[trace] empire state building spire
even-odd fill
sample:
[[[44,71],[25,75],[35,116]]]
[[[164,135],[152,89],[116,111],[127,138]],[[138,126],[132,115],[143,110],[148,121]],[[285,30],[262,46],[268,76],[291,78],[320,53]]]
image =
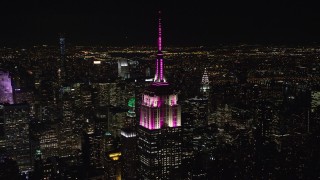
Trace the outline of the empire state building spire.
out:
[[[173,179],[173,175],[177,174],[180,170],[182,159],[182,135],[181,112],[181,107],[178,103],[178,95],[175,90],[170,84],[166,82],[164,75],[163,57],[162,50],[162,28],[161,19],[159,15],[158,34],[158,50],[156,62],[156,70],[154,82],[147,87],[142,95],[140,110],[139,123],[137,130],[137,155],[138,159],[137,168],[138,175],[136,179],[155,179],[160,180]]]
[[[155,75],[154,82],[167,82],[165,81],[164,72],[163,56],[162,49],[162,30],[161,15],[161,11],[159,11],[158,28],[158,50],[156,62],[156,71]]]

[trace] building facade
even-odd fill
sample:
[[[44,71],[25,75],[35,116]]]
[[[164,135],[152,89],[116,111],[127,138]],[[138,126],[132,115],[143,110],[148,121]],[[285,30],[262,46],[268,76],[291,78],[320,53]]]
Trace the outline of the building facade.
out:
[[[1,148],[4,153],[0,156],[4,156],[17,161],[18,166],[20,172],[27,172],[32,170],[31,161],[31,157],[29,135],[29,105],[25,104],[16,104],[12,105],[0,105],[0,127],[1,131],[0,140]]]
[[[9,74],[9,72],[0,71],[0,103],[13,104],[13,94],[12,89],[11,78]]]

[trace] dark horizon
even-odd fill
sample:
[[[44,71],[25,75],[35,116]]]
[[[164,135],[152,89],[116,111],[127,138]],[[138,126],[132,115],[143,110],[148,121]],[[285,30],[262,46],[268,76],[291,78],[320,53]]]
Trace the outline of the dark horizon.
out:
[[[46,44],[53,45],[58,44],[59,33],[66,33],[67,43],[86,45],[103,45],[130,46],[139,45],[156,46],[156,36],[157,10],[163,10],[164,46],[211,46],[221,44],[247,43],[252,44],[311,44],[320,42],[320,13],[314,4],[303,2],[254,2],[237,2],[215,3],[211,4],[206,2],[194,4],[189,2],[175,2],[171,3],[163,2],[129,2],[122,1],[116,2],[74,3],[70,2],[66,3],[48,2],[37,3],[27,2],[22,3],[2,2],[1,18],[2,22],[0,46],[26,46],[40,44]]]

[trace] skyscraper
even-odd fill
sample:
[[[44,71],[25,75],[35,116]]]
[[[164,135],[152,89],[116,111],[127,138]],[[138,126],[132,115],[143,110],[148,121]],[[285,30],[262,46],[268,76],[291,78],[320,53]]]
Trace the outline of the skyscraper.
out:
[[[137,179],[136,170],[137,159],[137,155],[136,151],[137,147],[136,141],[137,143],[136,130],[135,132],[134,128],[126,128],[121,130],[121,144],[122,164],[122,177],[127,180],[132,179]]]
[[[29,105],[25,104],[14,104],[12,105],[0,105],[0,127],[1,131],[0,136],[0,151],[5,153],[0,153],[0,158],[7,157],[16,161],[18,165],[20,172],[27,172],[32,170],[30,152],[29,129],[29,113],[30,109]]]
[[[136,141],[137,143],[135,120],[136,115],[135,110],[135,98],[131,98],[128,102],[129,110],[127,113],[127,115],[124,126],[126,127],[121,130],[121,146],[122,166],[122,178],[127,180],[132,179],[137,179],[136,171],[137,155],[136,151],[137,147]]]
[[[50,157],[57,156],[59,155],[59,141],[58,134],[59,130],[56,124],[51,124],[42,129],[41,133],[40,131],[39,143],[41,154],[41,158],[45,160],[46,159]]]
[[[4,103],[13,104],[13,95],[12,91],[11,78],[9,74],[9,72],[0,71],[0,103]]]
[[[60,51],[60,62],[58,64],[59,67],[58,72],[58,77],[63,80],[64,80],[64,79],[66,75],[66,63],[65,65],[66,61],[66,57],[65,44],[65,39],[64,35],[61,35],[59,39]]]
[[[62,34],[59,39],[60,49],[60,53],[62,58],[64,58],[65,54],[65,38]]]
[[[210,88],[208,75],[207,70],[205,67],[204,75],[203,73],[202,79],[200,91],[203,96],[208,97],[209,92]]]
[[[156,62],[156,70],[154,82],[147,88],[142,96],[142,101],[140,111],[140,121],[138,127],[138,159],[139,157],[138,166],[138,175],[140,179],[171,179],[177,175],[181,164],[181,146],[182,142],[181,129],[181,112],[180,105],[177,104],[178,96],[170,85],[166,80],[164,76],[164,65],[162,49],[162,34],[161,19],[159,15],[158,38],[158,50]]]
[[[128,61],[127,59],[122,59],[118,60],[118,77],[121,77],[122,79],[126,79],[130,78],[129,68]]]
[[[64,97],[62,105],[62,120],[59,124],[60,128],[59,133],[59,153],[60,157],[65,157],[73,155],[77,155],[79,150],[81,149],[80,145],[81,143],[80,136],[74,132],[75,117],[75,113],[73,112],[74,104],[73,100],[69,97]],[[67,96],[67,94],[64,95]]]

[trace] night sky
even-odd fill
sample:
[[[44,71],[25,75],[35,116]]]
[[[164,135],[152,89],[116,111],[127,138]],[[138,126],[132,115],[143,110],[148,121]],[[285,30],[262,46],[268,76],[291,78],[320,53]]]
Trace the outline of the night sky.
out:
[[[74,1],[64,2],[52,0],[40,3],[26,0],[19,3],[7,1],[1,3],[0,7],[1,31],[0,45],[7,46],[16,46],[40,44],[56,44],[59,33],[65,33],[69,43],[83,45],[156,45],[157,21],[157,12],[160,8],[163,12],[164,38],[164,45],[190,46],[195,45],[214,45],[222,43],[276,43],[280,44],[301,43],[320,43],[320,11],[318,5],[302,1],[298,2],[254,1],[256,2],[230,1],[222,3],[192,0],[191,2],[181,1],[170,2],[166,1],[123,1],[111,1],[107,0],[96,2],[87,1],[86,3]]]

